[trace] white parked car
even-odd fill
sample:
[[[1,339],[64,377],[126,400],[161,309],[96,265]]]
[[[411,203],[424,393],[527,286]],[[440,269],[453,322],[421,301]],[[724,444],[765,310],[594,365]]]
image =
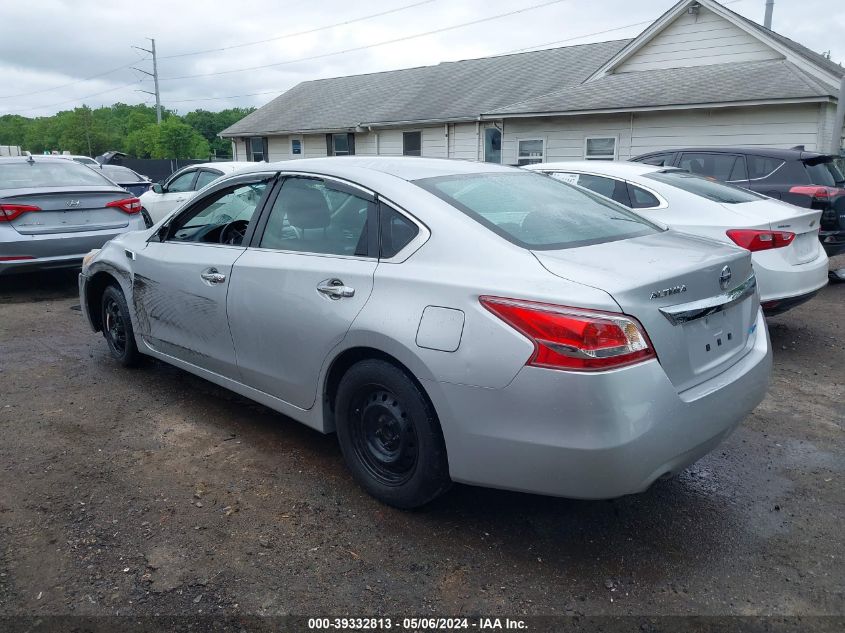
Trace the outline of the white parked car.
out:
[[[769,316],[783,312],[812,298],[828,281],[828,259],[818,239],[821,211],[794,206],[745,189],[725,184],[675,168],[626,162],[582,161],[536,164],[525,167],[583,187],[620,203],[646,218],[680,231],[738,245],[752,252],[753,265],[757,276],[764,312]]]
[[[248,162],[215,162],[191,165],[175,172],[163,183],[157,183],[148,191],[139,197],[146,214],[146,220],[154,224],[165,217],[179,205],[195,195],[195,193],[221,176],[255,164]]]
[[[100,164],[94,159],[90,157],[82,155],[60,154],[53,154],[52,157],[63,158],[69,160],[94,168],[99,168]]]

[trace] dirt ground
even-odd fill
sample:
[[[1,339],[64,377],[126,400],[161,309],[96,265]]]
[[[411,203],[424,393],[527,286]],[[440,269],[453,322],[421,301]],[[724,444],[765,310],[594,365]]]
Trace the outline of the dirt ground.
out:
[[[129,371],[109,360],[105,342],[82,322],[73,272],[0,279],[0,616],[66,614],[444,615],[623,614],[845,615],[845,371],[845,283],[828,286],[811,302],[768,321],[776,360],[770,395],[721,447],[676,479],[659,483],[643,495],[602,502],[581,502],[458,486],[422,512],[401,512],[378,504],[357,487],[344,467],[336,441],[182,371],[157,362]]]

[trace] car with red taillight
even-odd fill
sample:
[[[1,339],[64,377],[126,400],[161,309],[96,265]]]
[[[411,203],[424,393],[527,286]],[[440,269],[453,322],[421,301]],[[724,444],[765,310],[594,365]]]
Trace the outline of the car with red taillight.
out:
[[[271,407],[323,433],[336,433],[343,456],[355,479],[376,498],[402,509],[426,504],[456,482],[571,497],[605,498],[643,491],[660,478],[676,474],[717,446],[765,396],[771,368],[771,351],[749,251],[738,246],[668,230],[603,197],[539,174],[492,164],[417,158],[336,157],[256,165],[213,182],[155,227],[121,236],[87,258],[80,277],[80,303],[94,331],[102,331],[113,359],[131,365],[142,355],[155,357]]]
[[[96,171],[71,160],[42,156],[0,158],[0,274],[50,268],[79,267],[85,254],[104,245],[107,241],[124,232],[146,228],[140,214],[141,205],[138,199]]]
[[[649,153],[634,157],[631,161],[661,166],[675,166],[693,173],[745,188],[794,205],[821,211],[820,230],[819,237],[829,257],[845,252],[845,178],[837,162],[839,157],[806,150],[803,145],[788,149],[757,147],[711,147],[675,149]]]
[[[677,230],[737,245],[751,252],[764,311],[768,315],[775,315],[809,300],[828,282],[828,258],[819,241],[820,210],[801,208],[746,190],[675,168],[620,161],[568,161],[559,163],[541,163],[525,167],[588,189],[624,205],[643,217]]]

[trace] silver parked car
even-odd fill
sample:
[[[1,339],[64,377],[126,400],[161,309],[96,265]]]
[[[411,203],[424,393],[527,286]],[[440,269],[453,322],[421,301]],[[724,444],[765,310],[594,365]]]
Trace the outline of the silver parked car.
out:
[[[87,257],[80,279],[81,303],[95,332],[102,330],[113,357],[128,365],[142,354],[158,358],[271,407],[322,432],[336,431],[344,457],[355,478],[374,496],[397,507],[418,507],[444,491],[451,481],[570,497],[605,498],[643,491],[657,479],[680,471],[715,447],[765,397],[772,357],[748,250],[660,229],[610,200],[539,174],[490,164],[414,158],[353,158],[349,157],[254,165],[250,171],[223,177],[149,230],[127,234]]]
[[[0,159],[0,274],[43,268],[78,267],[86,253],[123,232],[145,228],[145,224],[140,215],[141,205],[138,199],[96,171],[72,160],[52,157],[15,157]]]

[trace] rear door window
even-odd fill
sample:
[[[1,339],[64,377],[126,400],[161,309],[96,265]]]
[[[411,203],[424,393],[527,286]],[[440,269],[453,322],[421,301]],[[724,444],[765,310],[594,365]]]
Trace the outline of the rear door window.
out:
[[[524,248],[546,250],[576,247],[630,238],[660,232],[658,228],[618,204],[583,189],[537,173],[511,173],[491,172],[466,174],[415,180],[415,184],[433,194],[502,237]]]
[[[748,174],[748,179],[753,180],[764,179],[771,175],[783,165],[785,161],[776,158],[748,155],[746,159]]]
[[[419,234],[419,227],[409,219],[388,205],[382,202],[379,206],[380,240],[380,258],[388,259],[394,256],[412,241]]]
[[[221,173],[208,170],[201,170],[198,175],[196,183],[194,187],[196,190],[200,190],[218,178],[222,175]]]
[[[730,154],[700,153],[689,153],[685,152],[682,155],[678,165],[681,169],[685,169],[694,174],[713,177],[721,181],[727,181],[731,180],[734,173],[734,168],[737,161],[740,157]]]

